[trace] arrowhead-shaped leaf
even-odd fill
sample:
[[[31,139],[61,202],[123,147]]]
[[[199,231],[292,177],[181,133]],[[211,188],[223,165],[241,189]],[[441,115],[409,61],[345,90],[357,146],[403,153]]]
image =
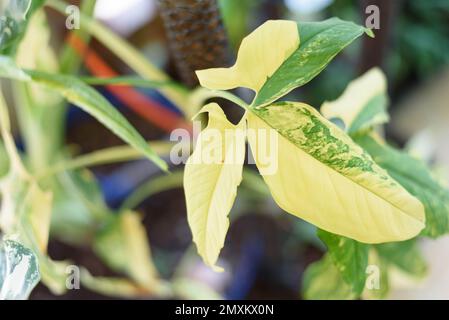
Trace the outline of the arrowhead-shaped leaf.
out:
[[[378,243],[403,240],[415,237],[424,227],[424,208],[420,201],[411,195],[374,162],[371,157],[336,126],[324,118],[313,108],[305,104],[289,102],[281,102],[270,106],[255,108],[248,114],[248,127],[257,131],[274,129],[278,134],[277,146],[269,146],[269,150],[277,150],[278,160],[277,171],[273,174],[262,174],[275,200],[282,209],[314,224],[324,230],[366,243]],[[261,165],[258,147],[262,142],[258,140],[257,136],[248,134],[248,138],[257,166]]]
[[[368,263],[369,245],[361,243],[355,240],[333,234],[322,230],[318,230],[318,236],[326,245],[328,249],[328,253],[337,269],[341,274],[346,283],[351,286],[353,292],[359,295],[363,292],[366,280],[366,270]]]
[[[230,123],[221,109],[217,104],[209,104],[202,109],[200,113],[207,113],[209,118],[208,125],[199,135],[195,150],[187,162],[184,177],[184,186],[187,206],[188,222],[193,235],[193,240],[196,244],[198,251],[205,263],[217,270],[221,269],[215,266],[221,249],[224,244],[225,238],[229,225],[228,215],[233,205],[237,190],[242,178],[242,172],[245,153],[245,147],[244,120],[238,126]]]
[[[256,91],[256,96],[252,105],[257,106],[266,105],[289,93],[290,91],[307,83],[320,73],[337,54],[353,41],[364,33],[366,29],[353,23],[334,18],[320,22],[308,22],[296,24],[295,22],[283,20],[275,20],[267,21],[243,40],[238,53],[236,64],[229,68],[217,68],[198,71],[197,74],[202,86],[211,89],[229,89],[237,87],[246,87]]]
[[[145,229],[141,223],[139,215],[133,212],[126,212],[111,217],[109,222],[104,227],[95,237],[94,245],[94,249],[97,254],[105,260],[108,265],[116,271],[126,273],[138,284],[150,290],[154,288],[157,281],[157,273],[152,262],[151,253]]]
[[[332,259],[329,255],[325,255],[322,259],[308,266],[303,276],[302,291],[304,298],[310,300],[349,300],[357,298],[357,295],[352,291],[351,286],[344,281],[341,273],[333,263]]]
[[[371,155],[378,165],[383,168],[410,193],[419,199],[424,205],[426,216],[426,226],[422,234],[432,237],[437,237],[449,232],[449,192],[432,174],[423,162],[399,150],[393,148],[381,142],[370,136],[360,136],[354,140],[367,151]]]
[[[373,68],[363,75],[350,83],[342,95],[337,100],[330,102],[325,102],[320,109],[323,116],[330,120],[339,119],[343,121],[346,132],[351,135],[366,131],[374,126],[385,123],[389,120],[389,116],[386,110],[388,101],[387,90],[387,83],[386,78],[382,71],[377,68]]]

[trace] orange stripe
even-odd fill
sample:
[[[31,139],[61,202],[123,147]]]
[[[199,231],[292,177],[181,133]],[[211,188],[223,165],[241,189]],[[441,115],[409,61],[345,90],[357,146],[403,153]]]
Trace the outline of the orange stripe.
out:
[[[118,99],[125,105],[144,118],[164,131],[169,132],[177,128],[185,128],[190,130],[191,126],[184,119],[174,112],[165,108],[165,107],[157,102],[150,99],[136,90],[129,86],[121,85],[107,85],[106,88]],[[79,37],[72,33],[69,37],[67,41],[75,50],[80,56],[84,56],[84,63],[91,74],[97,77],[103,77],[108,78],[120,75],[115,71],[96,53],[88,48]]]

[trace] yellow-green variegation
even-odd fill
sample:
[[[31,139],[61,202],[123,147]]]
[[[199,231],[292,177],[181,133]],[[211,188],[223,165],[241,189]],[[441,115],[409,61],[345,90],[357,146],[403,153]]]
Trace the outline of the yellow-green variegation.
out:
[[[337,18],[333,18],[320,22],[311,22],[299,23],[283,20],[274,20],[268,21],[263,24],[243,40],[238,53],[236,64],[229,68],[217,68],[197,71],[197,75],[202,86],[206,88],[226,90],[238,87],[248,87],[257,93],[252,106],[266,105],[289,93],[292,90],[305,84],[317,76],[339,52],[365,32],[370,31],[351,22],[344,21]]]
[[[248,128],[255,130],[267,130],[271,128],[278,132],[278,171],[272,175],[264,175],[264,179],[278,205],[286,211],[314,224],[325,230],[367,243],[376,243],[405,240],[418,234],[424,227],[425,219],[423,205],[375,163],[371,157],[336,126],[321,116],[314,108],[301,103],[281,102],[272,105],[255,109],[248,116]],[[258,144],[249,134],[248,139],[258,164],[257,150],[253,150],[253,146]]]
[[[184,185],[186,194],[189,223],[198,251],[207,264],[214,267],[225,238],[228,222],[227,216],[232,206],[237,186],[240,182],[243,160],[231,166],[206,164],[192,160],[210,149],[221,149],[226,151],[229,146],[217,145],[203,138],[210,129],[247,130],[246,135],[258,168],[278,205],[284,210],[317,226],[326,231],[365,243],[379,243],[404,240],[414,237],[424,228],[425,220],[423,205],[373,161],[374,160],[343,131],[311,107],[303,103],[289,102],[272,103],[277,99],[309,81],[322,71],[337,53],[367,30],[363,27],[337,19],[332,19],[317,23],[296,23],[289,21],[268,21],[243,40],[234,67],[203,70],[197,72],[201,85],[209,89],[224,90],[242,86],[256,91],[255,97],[238,126],[229,123],[218,105],[208,105],[205,110],[209,115],[209,125],[201,134],[195,150],[186,167]],[[275,170],[266,170],[262,150],[274,153]],[[381,74],[376,70],[367,76],[369,82],[371,77],[378,78]],[[362,286],[360,280],[355,287],[357,292],[361,292]],[[244,156],[244,144],[240,142],[238,148]],[[379,86],[377,93],[385,92],[385,86]],[[275,139],[262,139],[273,135]],[[357,106],[356,111],[364,110]]]

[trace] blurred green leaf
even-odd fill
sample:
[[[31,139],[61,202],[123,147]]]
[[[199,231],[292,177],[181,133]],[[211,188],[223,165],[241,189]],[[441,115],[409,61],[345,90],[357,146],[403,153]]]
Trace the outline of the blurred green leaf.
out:
[[[112,213],[104,201],[103,196],[96,180],[90,171],[86,170],[78,170],[62,172],[49,182],[49,186],[54,192],[54,201],[52,217],[52,235],[65,242],[74,245],[87,245],[91,243],[99,224],[107,218]]]
[[[218,1],[220,9],[229,39],[233,48],[237,49],[241,41],[248,32],[248,23],[251,19],[255,13],[254,10],[260,4],[255,0],[248,0],[244,1],[238,0],[220,0]]]
[[[159,284],[157,271],[152,263],[151,253],[145,229],[141,223],[141,217],[136,213],[129,211],[116,215],[110,216],[109,222],[99,231],[94,241],[94,250],[113,270],[126,274],[138,284],[149,291],[155,290]]]
[[[0,178],[7,174],[9,167],[9,159],[6,153],[6,151],[4,145],[2,141],[0,141]]]
[[[184,92],[185,89],[177,83],[173,81],[155,81],[144,79],[140,77],[132,76],[119,76],[117,77],[111,77],[107,78],[103,77],[80,77],[79,79],[87,84],[92,85],[108,85],[127,86],[131,86],[145,88],[149,88],[156,89],[164,87],[169,87],[179,91]]]
[[[41,190],[35,181],[30,178],[22,177],[16,173],[10,172],[7,176],[0,181],[1,185],[2,203],[1,215],[2,219],[9,216],[11,218],[2,221],[2,225],[8,227],[4,230],[7,235],[18,239],[24,245],[33,251],[38,260],[40,273],[42,280],[49,288],[54,293],[62,294],[66,289],[66,278],[65,269],[67,264],[64,262],[56,262],[50,259],[47,255],[47,247],[49,232],[52,201],[52,194]]]
[[[101,95],[98,92],[75,77],[57,74],[49,74],[44,72],[27,70],[26,73],[31,77],[32,81],[58,92],[70,102],[78,106],[90,114],[103,124],[118,136],[145,155],[163,170],[166,171],[168,167],[166,163],[154,152],[148,144],[125,118]],[[23,72],[14,63],[11,59],[0,57],[0,77],[11,78],[17,80],[24,81],[25,79],[21,76]]]
[[[356,79],[350,82],[343,94],[337,100],[323,103],[321,107],[321,112],[324,116],[338,125],[334,120],[339,120],[343,121],[345,131],[352,136],[366,132],[375,126],[383,124],[389,120],[389,116],[387,112],[388,99],[387,94],[387,84],[386,77],[382,71],[378,68],[373,68]]]
[[[224,298],[209,286],[201,282],[191,278],[184,277],[180,277],[173,280],[173,289],[175,294],[177,298],[191,300],[221,300]]]
[[[5,78],[9,78],[18,80],[23,81],[30,81],[31,79],[32,78],[28,75],[22,70],[16,66],[13,60],[9,57],[0,55],[0,75]]]
[[[390,287],[389,282],[388,263],[384,257],[380,257],[378,253],[372,246],[369,253],[369,264],[366,273],[367,280],[366,283],[365,290],[362,295],[363,299],[384,299],[387,297]]]
[[[325,255],[321,260],[313,263],[307,268],[303,276],[303,281],[302,290],[304,298],[310,300],[347,300],[354,299],[358,296],[352,291],[350,286],[343,280],[341,273],[334,265],[332,259],[329,255]]]
[[[375,247],[380,257],[384,259],[386,263],[391,264],[408,273],[412,275],[420,277],[425,275],[427,270],[427,265],[419,250],[416,239],[406,241],[389,243],[377,245]]]
[[[366,279],[366,269],[368,265],[368,261],[369,245],[361,243],[355,240],[337,235],[318,229],[317,233],[319,237],[326,245],[328,249],[328,253],[337,269],[346,283],[352,287],[352,291],[357,295],[360,295],[364,290]]]
[[[41,190],[37,183],[30,174],[26,171],[14,142],[10,129],[10,121],[7,107],[4,101],[2,94],[0,94],[0,114],[1,134],[5,145],[5,149],[10,163],[8,172],[0,181],[0,188],[2,203],[0,211],[0,226],[5,236],[17,240],[32,251],[37,258],[42,279],[47,286],[55,293],[63,293],[66,289],[65,278],[65,264],[53,262],[46,254],[52,202],[52,193]]]

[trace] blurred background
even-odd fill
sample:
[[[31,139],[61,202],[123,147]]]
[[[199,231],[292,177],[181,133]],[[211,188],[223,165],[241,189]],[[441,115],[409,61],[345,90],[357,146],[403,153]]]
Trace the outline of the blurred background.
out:
[[[137,47],[152,63],[189,88],[197,86],[194,69],[232,65],[241,39],[267,19],[288,19],[298,21],[322,20],[334,16],[364,25],[367,15],[364,9],[372,3],[380,8],[380,27],[374,40],[364,36],[345,50],[312,82],[291,93],[288,99],[302,101],[318,108],[325,100],[334,100],[342,93],[348,82],[374,66],[380,66],[388,77],[391,121],[386,128],[386,138],[397,146],[410,148],[439,170],[442,180],[449,180],[449,148],[446,143],[449,133],[449,0],[220,0],[216,1],[184,0],[179,1],[135,0],[120,1],[96,0],[95,17]],[[316,236],[314,227],[281,211],[264,188],[256,183],[257,193],[251,185],[242,185],[230,217],[232,221],[220,262],[227,271],[223,273],[215,273],[203,265],[191,243],[191,236],[187,222],[183,189],[173,189],[155,194],[139,204],[137,209],[143,216],[155,263],[163,277],[169,278],[176,274],[185,280],[186,290],[194,291],[200,288],[204,297],[222,297],[230,299],[300,299],[301,277],[307,265],[321,257],[324,248]],[[111,88],[98,87],[99,91],[113,103],[148,140],[168,138],[171,128],[166,119],[180,117],[181,111],[153,89],[135,89],[145,97],[143,103],[121,99]],[[116,209],[130,193],[146,181],[157,178],[159,172],[147,161],[137,161],[124,164],[96,167],[93,173],[98,178],[106,203]],[[403,281],[393,288],[392,297],[449,297],[449,245],[449,239],[443,238],[436,241],[428,241],[422,244],[430,266],[430,276],[412,290]],[[67,121],[67,143],[76,146],[82,154],[123,143],[95,120],[76,108],[71,108]],[[95,276],[106,276],[115,274],[102,264],[89,248],[74,248],[55,240],[50,243],[49,252],[54,259],[70,259],[88,268]],[[131,70],[94,39],[90,44],[91,51],[118,74],[129,75]],[[65,18],[50,10],[54,47],[61,46],[66,36]],[[87,290],[71,290],[63,299],[104,298]],[[30,296],[36,299],[54,298],[42,284]],[[86,60],[81,73],[89,75],[99,72],[95,64]],[[145,111],[156,107],[158,116],[150,115]],[[244,99],[248,93],[237,91]]]

